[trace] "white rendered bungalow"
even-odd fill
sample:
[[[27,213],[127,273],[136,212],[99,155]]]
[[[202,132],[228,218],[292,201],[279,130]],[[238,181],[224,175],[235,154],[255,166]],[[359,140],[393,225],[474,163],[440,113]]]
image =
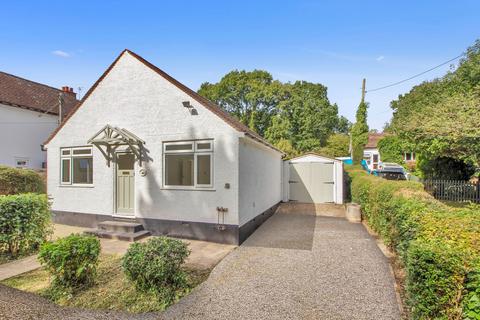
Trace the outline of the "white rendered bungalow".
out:
[[[199,95],[131,51],[125,49],[92,87],[77,107],[45,143],[48,155],[48,192],[53,199],[52,208],[56,222],[81,226],[96,227],[102,222],[118,219],[127,219],[140,224],[151,233],[236,244],[241,243],[266,219],[271,215],[282,198],[282,153],[217,106]]]

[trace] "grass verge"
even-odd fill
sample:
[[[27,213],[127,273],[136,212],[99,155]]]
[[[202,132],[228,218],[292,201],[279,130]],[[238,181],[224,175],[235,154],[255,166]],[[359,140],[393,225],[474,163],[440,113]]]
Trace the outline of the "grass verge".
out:
[[[63,296],[53,302],[63,306],[70,306],[91,309],[116,310],[126,311],[134,313],[138,313],[164,310],[168,305],[159,299],[153,294],[140,292],[136,290],[134,285],[125,278],[121,265],[121,256],[117,255],[102,255],[100,258],[95,285],[85,290],[76,293],[71,296]],[[21,290],[37,294],[52,300],[52,296],[49,290],[50,281],[50,277],[46,270],[39,269],[1,282],[3,284]],[[210,270],[198,270],[186,269],[188,276],[189,286],[190,290],[181,294],[185,295],[208,277]]]

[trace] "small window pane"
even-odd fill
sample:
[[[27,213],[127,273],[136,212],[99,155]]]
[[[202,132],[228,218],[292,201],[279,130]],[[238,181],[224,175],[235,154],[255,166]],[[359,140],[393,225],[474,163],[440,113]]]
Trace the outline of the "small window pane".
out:
[[[91,154],[91,149],[75,149],[74,151],[73,149],[73,154],[76,155]]]
[[[92,157],[74,157],[73,160],[73,183],[78,184],[93,184],[93,162]]]
[[[209,142],[200,142],[202,143],[197,143],[197,149],[200,150],[210,150],[211,148],[211,143]]]
[[[69,183],[70,181],[70,159],[62,159],[62,182],[65,183]]]
[[[191,143],[187,143],[189,144],[170,144],[165,146],[165,150],[168,151],[186,151],[193,150],[193,144]]]
[[[194,155],[165,155],[165,178],[166,176],[165,184],[169,186],[193,186],[194,166],[193,167],[194,159]]]
[[[61,154],[64,155],[70,155],[70,150],[68,149],[64,149],[64,151],[63,149]]]
[[[210,162],[211,156],[209,155],[197,155],[197,184],[202,185],[211,185],[211,160]]]

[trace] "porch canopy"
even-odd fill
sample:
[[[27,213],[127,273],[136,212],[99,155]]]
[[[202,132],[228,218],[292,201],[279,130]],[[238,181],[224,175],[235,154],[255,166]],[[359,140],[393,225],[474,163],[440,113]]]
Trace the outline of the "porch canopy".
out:
[[[142,156],[145,142],[129,131],[121,128],[111,126],[107,124],[91,138],[87,142],[96,146],[105,158],[107,162],[107,166],[110,166],[110,162],[114,159],[115,152],[119,147],[128,146],[129,151],[131,151],[139,162],[140,167],[142,164]]]

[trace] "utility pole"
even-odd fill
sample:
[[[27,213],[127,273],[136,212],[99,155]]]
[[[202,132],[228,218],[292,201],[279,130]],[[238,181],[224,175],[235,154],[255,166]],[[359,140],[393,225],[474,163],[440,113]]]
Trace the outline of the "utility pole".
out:
[[[64,94],[65,93],[61,92],[58,97],[58,120],[59,126],[62,122],[63,118],[62,112],[63,110],[64,98]]]
[[[362,91],[361,102],[363,103],[365,99],[366,89],[366,79],[364,78],[362,82]]]

